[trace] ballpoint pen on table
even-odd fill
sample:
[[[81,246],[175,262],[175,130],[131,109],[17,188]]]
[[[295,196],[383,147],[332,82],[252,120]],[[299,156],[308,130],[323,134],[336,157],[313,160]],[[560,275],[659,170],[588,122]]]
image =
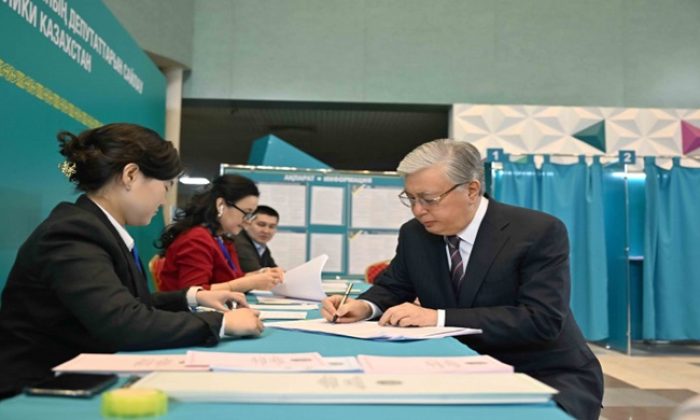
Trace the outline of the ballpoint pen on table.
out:
[[[353,286],[353,282],[349,282],[338,307],[339,308],[343,305],[344,305],[351,291]],[[337,321],[338,317],[337,312],[333,317],[331,322],[334,323]]]

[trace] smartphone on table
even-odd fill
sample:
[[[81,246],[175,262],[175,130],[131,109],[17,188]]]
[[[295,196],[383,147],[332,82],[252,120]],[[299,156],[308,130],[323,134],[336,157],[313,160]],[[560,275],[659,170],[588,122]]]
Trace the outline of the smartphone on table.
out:
[[[118,376],[114,374],[93,374],[71,373],[64,373],[41,382],[25,388],[25,393],[29,395],[74,397],[83,398],[94,396],[117,382]]]

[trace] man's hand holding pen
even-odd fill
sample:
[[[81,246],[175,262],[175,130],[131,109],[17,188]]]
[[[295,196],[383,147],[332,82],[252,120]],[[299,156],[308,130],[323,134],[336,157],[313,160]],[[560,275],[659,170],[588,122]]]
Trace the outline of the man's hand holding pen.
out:
[[[327,321],[337,323],[350,323],[368,319],[372,315],[372,310],[368,303],[348,297],[345,295],[334,295],[324,299],[322,303],[321,314]]]

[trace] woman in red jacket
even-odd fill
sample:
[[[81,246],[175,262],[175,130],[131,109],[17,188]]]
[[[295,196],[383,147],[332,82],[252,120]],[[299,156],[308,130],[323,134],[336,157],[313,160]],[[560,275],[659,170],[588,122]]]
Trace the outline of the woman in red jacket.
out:
[[[176,218],[176,222],[168,227],[161,236],[161,246],[164,250],[165,260],[160,276],[160,288],[165,291],[181,289],[185,287],[198,286],[206,289],[245,292],[255,289],[268,290],[283,281],[283,271],[278,268],[269,268],[246,274],[241,269],[233,241],[226,239],[240,232],[242,222],[250,218],[257,207],[259,192],[256,186],[250,179],[236,175],[224,175],[215,178],[207,188],[193,197],[185,209],[184,214]]]

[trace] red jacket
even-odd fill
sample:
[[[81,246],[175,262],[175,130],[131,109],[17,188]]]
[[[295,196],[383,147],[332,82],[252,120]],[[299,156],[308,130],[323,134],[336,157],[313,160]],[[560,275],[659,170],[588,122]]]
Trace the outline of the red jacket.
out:
[[[180,234],[166,250],[164,266],[160,274],[162,291],[172,291],[194,286],[200,286],[206,289],[210,288],[211,284],[224,282],[244,276],[245,274],[241,269],[236,250],[232,242],[224,240],[224,244],[229,252],[234,265],[233,269],[229,266],[228,262],[217,241],[209,229],[202,226],[196,226]]]

